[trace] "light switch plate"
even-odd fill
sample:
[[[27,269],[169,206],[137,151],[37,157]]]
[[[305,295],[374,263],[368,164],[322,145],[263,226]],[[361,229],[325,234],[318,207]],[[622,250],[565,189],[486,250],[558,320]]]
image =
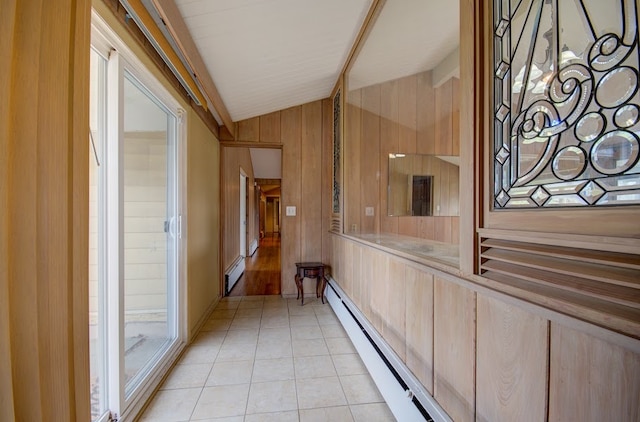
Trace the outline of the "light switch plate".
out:
[[[366,207],[365,210],[365,215],[368,216],[374,216],[374,207]]]
[[[287,206],[286,209],[286,216],[296,216],[296,207],[294,206]]]

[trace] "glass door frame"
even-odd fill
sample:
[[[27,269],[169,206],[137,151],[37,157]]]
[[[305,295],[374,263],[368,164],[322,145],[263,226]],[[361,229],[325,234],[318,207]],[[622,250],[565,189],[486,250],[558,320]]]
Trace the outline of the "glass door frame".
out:
[[[107,312],[101,328],[106,331],[105,345],[107,378],[103,387],[106,391],[106,404],[112,416],[117,416],[121,420],[131,420],[140,410],[185,346],[187,339],[186,289],[186,242],[183,235],[186,209],[186,123],[185,112],[181,105],[153,75],[99,15],[93,10],[92,17],[92,48],[106,59],[106,133],[102,174],[106,199],[102,205],[104,228],[102,243],[106,263],[101,274],[105,281],[105,298],[99,299]],[[168,265],[167,277],[173,276],[175,282],[167,288],[167,323],[173,325],[169,331],[173,336],[169,344],[153,357],[154,364],[144,366],[143,370],[147,372],[138,385],[125,394],[124,323],[124,157],[123,149],[124,135],[124,99],[123,90],[125,74],[131,75],[130,79],[154,97],[154,101],[162,105],[165,110],[172,115],[175,123],[168,126],[167,136],[174,139],[167,142],[167,161],[173,161],[169,166],[167,200],[173,202],[173,217],[170,221],[171,230],[174,234],[172,248],[174,252],[173,265]]]

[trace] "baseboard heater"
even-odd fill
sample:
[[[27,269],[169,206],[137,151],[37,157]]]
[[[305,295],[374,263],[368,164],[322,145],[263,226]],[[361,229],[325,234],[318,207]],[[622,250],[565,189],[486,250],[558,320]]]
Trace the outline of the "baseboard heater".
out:
[[[249,249],[249,256],[253,256],[258,247],[258,240],[254,239],[250,244]]]
[[[239,256],[225,272],[225,296],[229,294],[229,293],[235,285],[243,273],[245,269],[245,260],[243,256]]]
[[[396,419],[400,421],[420,421],[451,422],[452,420],[410,371],[402,361],[359,310],[342,291],[333,278],[329,277],[325,296],[346,331],[386,402]]]

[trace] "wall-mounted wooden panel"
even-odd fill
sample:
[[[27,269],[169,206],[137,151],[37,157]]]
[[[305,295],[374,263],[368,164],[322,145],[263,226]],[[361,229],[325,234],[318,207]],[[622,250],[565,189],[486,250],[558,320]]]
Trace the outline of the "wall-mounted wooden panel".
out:
[[[236,137],[236,141],[253,142],[258,142],[260,133],[260,121],[258,117],[253,118],[237,122],[236,127],[237,132]]]
[[[551,327],[550,377],[549,390],[549,421],[613,421],[628,422],[640,420],[640,355],[629,350],[567,327],[552,322]]]
[[[416,97],[416,123],[417,127],[416,152],[419,154],[435,154],[435,104],[434,100],[435,96],[432,84],[432,71],[417,74]]]
[[[459,80],[453,77],[437,88],[432,88],[431,71],[413,75],[348,92],[345,120],[345,212],[345,233],[382,233],[397,234],[457,244],[460,236],[454,235],[453,227],[458,225],[456,217],[439,218],[426,222],[420,217],[400,216],[388,216],[388,198],[389,170],[388,157],[390,153],[412,153],[449,155],[459,151],[459,128],[455,127],[459,122],[459,97]],[[456,183],[454,199],[440,214],[459,208],[459,189]],[[366,216],[366,207],[374,207],[374,216]]]
[[[433,326],[434,308],[433,275],[423,271],[418,270],[411,266],[407,266],[405,270],[406,288],[405,324],[406,328],[406,362],[407,366],[425,387],[429,393],[433,394]]]
[[[328,233],[331,229],[331,218],[333,211],[333,191],[332,187],[333,181],[333,101],[329,99],[322,100],[322,110],[321,169],[321,195],[322,201],[321,224],[322,253],[321,251],[322,262],[326,263],[329,261],[331,245],[331,239]]]
[[[296,270],[295,263],[301,260],[301,227],[300,206],[302,202],[302,195],[300,177],[302,167],[301,156],[301,107],[298,106],[281,111],[281,130],[283,147],[282,154],[282,206],[284,211],[288,206],[296,206],[297,216],[286,216],[284,212],[281,221],[281,228],[282,232],[281,249],[282,293],[286,295],[294,295],[297,291],[294,280]]]
[[[280,110],[272,113],[260,116],[259,119],[259,142],[272,143],[281,143],[281,131]]]
[[[398,94],[399,98],[398,103],[399,113],[398,111],[399,133],[399,148],[396,152],[411,154],[416,153],[417,149],[416,143],[417,139],[417,75],[411,75],[398,80]]]
[[[406,277],[406,269],[407,265],[397,259],[392,258],[389,263],[386,290],[387,309],[382,321],[382,332],[383,336],[403,362],[406,360],[406,297],[407,292]]]
[[[435,89],[435,155],[451,155],[453,150],[452,146],[453,132],[453,121],[452,80],[450,79]]]
[[[358,190],[348,194],[349,196],[358,192],[360,197],[359,212],[361,220],[360,233],[375,233],[378,225],[380,209],[379,204],[380,200],[379,193],[380,173],[379,169],[380,151],[380,84],[362,89],[362,138],[360,144],[360,170]],[[373,215],[365,215],[366,208],[373,208]]]
[[[321,230],[322,204],[321,168],[322,162],[322,102],[318,101],[301,106],[301,135],[299,160],[301,164],[300,173],[298,177],[300,194],[299,213],[298,219],[302,222],[300,226],[300,252],[302,261],[311,262],[322,261],[322,234]],[[314,292],[316,280],[305,279],[305,292]]]
[[[436,277],[434,287],[434,397],[451,417],[456,421],[473,421],[475,413],[475,352],[476,310],[476,293],[457,284]]]
[[[345,140],[343,144],[344,158],[344,174],[343,178],[344,184],[343,189],[345,190],[344,199],[344,231],[347,233],[359,232],[361,226],[360,183],[361,159],[360,146],[362,142],[362,90],[348,93],[345,103]]]
[[[477,299],[477,375],[476,383],[477,407],[476,421],[480,422],[501,421],[545,421],[547,406],[546,393],[548,368],[549,324],[545,319],[500,301],[478,294]]]

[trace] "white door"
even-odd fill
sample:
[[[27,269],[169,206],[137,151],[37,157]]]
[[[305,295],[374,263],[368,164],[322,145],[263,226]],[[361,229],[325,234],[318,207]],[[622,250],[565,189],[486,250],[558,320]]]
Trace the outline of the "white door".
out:
[[[247,248],[246,242],[247,236],[247,215],[246,217],[247,209],[247,177],[241,171],[240,178],[240,199],[239,222],[240,220],[239,229],[239,238],[240,242],[239,253],[240,256],[245,257]]]

